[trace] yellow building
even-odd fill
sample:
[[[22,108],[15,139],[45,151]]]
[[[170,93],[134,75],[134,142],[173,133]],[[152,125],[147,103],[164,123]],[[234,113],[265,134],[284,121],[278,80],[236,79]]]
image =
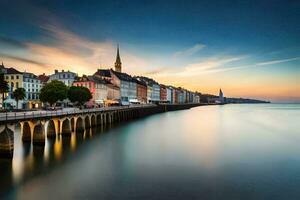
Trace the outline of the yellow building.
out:
[[[16,102],[13,98],[13,96],[12,95],[14,90],[18,88],[23,87],[23,73],[13,68],[5,68],[4,71],[4,77],[5,79],[8,83],[9,88],[9,92],[5,95],[5,99],[4,104],[5,102],[5,107],[17,107]],[[20,100],[18,107],[19,109],[20,107],[21,101]]]

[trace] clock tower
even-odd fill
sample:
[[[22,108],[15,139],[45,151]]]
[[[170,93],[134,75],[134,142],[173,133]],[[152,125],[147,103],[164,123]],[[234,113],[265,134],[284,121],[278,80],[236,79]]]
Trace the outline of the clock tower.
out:
[[[122,66],[122,65],[119,52],[119,44],[117,48],[117,53],[115,65],[115,71],[117,72],[121,72]]]

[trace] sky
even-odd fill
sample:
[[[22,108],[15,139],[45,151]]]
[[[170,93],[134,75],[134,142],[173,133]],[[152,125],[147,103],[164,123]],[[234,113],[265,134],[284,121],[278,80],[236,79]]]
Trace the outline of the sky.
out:
[[[98,68],[110,68],[114,66],[117,45],[119,44],[123,72],[135,75],[143,75],[148,76],[164,84],[178,86],[204,93],[217,94],[221,87],[226,97],[238,97],[253,98],[278,102],[300,102],[300,1],[294,0],[261,0],[225,1],[211,0],[205,1],[195,0],[66,0],[0,0],[0,59],[6,67],[13,67],[21,71],[29,71],[38,75],[44,73],[49,74],[53,73],[54,69],[75,71],[78,75],[87,74],[93,74]]]

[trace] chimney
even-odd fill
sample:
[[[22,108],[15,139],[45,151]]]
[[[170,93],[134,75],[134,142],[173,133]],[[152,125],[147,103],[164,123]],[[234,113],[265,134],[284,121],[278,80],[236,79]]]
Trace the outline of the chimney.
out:
[[[64,70],[61,71],[64,72]]]
[[[55,72],[56,75],[58,72],[57,68],[54,72]]]

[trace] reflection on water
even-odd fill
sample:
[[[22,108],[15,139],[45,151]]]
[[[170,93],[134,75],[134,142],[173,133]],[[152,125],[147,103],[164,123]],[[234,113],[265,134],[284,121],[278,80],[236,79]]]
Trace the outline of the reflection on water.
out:
[[[79,133],[72,133],[71,137],[64,137],[60,135],[54,139],[47,138],[45,146],[35,146],[21,141],[19,129],[16,129],[14,158],[12,162],[0,160],[0,167],[2,176],[0,180],[1,192],[12,198],[41,199],[53,199],[53,193],[57,199],[185,199],[299,199],[300,171],[300,133],[300,106],[296,104],[291,105],[271,104],[255,105],[204,106],[182,111],[163,113],[111,128],[98,127]]]
[[[56,166],[60,163],[64,161],[73,153],[75,153],[76,149],[86,141],[92,139],[93,135],[97,133],[101,133],[109,127],[95,127],[78,133],[72,132],[71,136],[63,136],[60,134],[53,138],[46,138],[45,145],[34,145],[30,142],[23,142],[21,136],[21,130],[19,124],[16,124],[16,128],[14,134],[14,155],[12,160],[6,159],[0,159],[0,168],[1,172],[0,187],[0,197],[8,191],[16,188],[16,187],[32,177],[45,173],[50,169]]]

